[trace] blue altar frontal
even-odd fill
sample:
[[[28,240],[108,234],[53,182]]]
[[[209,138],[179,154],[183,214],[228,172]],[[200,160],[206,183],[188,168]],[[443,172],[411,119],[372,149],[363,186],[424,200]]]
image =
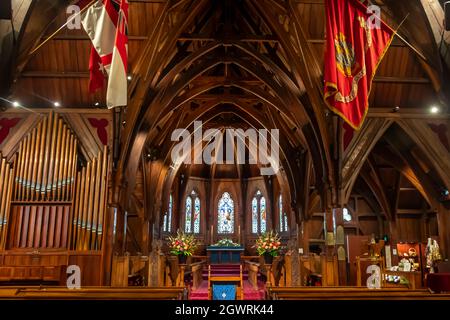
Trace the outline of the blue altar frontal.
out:
[[[206,248],[207,252],[208,260],[210,264],[239,264],[241,260],[241,256],[244,250],[244,247],[226,247],[210,246]]]

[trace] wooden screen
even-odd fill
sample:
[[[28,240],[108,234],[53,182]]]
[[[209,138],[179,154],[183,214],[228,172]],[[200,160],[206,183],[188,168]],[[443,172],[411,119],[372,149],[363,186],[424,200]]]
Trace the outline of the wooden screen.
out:
[[[52,249],[86,251],[94,251],[102,249],[103,228],[106,205],[108,162],[108,149],[106,145],[92,160],[80,165],[81,169],[78,169],[78,141],[76,137],[58,114],[50,112],[21,140],[12,166],[5,159],[1,161],[0,174],[0,250],[31,249]]]
[[[75,136],[59,116],[51,112],[21,141],[15,163],[14,195],[12,200],[11,219],[9,239],[9,249],[20,248],[67,248],[70,210],[72,205],[77,163],[77,140]]]

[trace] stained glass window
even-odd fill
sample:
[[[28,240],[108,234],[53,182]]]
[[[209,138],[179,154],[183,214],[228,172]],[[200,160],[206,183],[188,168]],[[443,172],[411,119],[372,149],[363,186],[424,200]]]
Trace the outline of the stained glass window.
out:
[[[228,192],[224,192],[218,203],[218,234],[234,233],[234,202]]]
[[[347,208],[343,208],[343,218],[345,222],[350,222],[352,221],[352,217]]]
[[[252,201],[252,233],[258,233],[258,203],[256,197],[254,197]]]
[[[279,226],[280,232],[283,232],[284,230],[284,220],[283,209],[282,196],[280,193],[279,198]]]
[[[173,199],[172,194],[170,194],[169,199],[169,203],[167,219],[167,226],[166,231],[171,232],[172,221],[173,203]]]
[[[252,200],[252,233],[263,233],[267,231],[267,213],[266,200],[262,193],[258,190]]]
[[[163,219],[163,231],[166,232],[167,230],[167,213],[165,213]]]
[[[189,196],[188,195],[186,199],[185,216],[185,232],[187,233],[191,233],[191,226],[192,208],[192,198]]]
[[[266,201],[264,197],[261,197],[260,202],[260,229],[261,233],[267,232],[266,231],[267,222],[266,217]]]
[[[200,199],[197,197],[195,197],[194,206],[194,233],[196,233],[196,234],[200,232]]]
[[[280,232],[287,232],[288,230],[288,222],[287,215],[285,211],[283,211],[283,201],[281,193],[279,196],[279,228]]]
[[[185,232],[188,233],[193,233],[197,234],[200,233],[201,213],[201,203],[200,199],[195,191],[193,190],[190,195],[188,195],[186,199]]]

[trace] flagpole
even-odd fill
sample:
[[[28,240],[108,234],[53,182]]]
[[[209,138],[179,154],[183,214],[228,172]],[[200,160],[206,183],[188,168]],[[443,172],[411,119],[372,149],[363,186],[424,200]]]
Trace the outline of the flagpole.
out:
[[[50,40],[53,38],[63,29],[73,20],[78,16],[85,12],[86,10],[98,0],[92,0],[92,1],[77,13],[73,15],[69,18],[65,24],[64,24],[48,37],[34,49],[29,53],[29,56],[33,55],[39,49]]]
[[[397,32],[409,16],[410,14],[409,12],[401,22],[397,28],[398,29],[393,29],[393,28],[383,21],[378,16],[377,18],[389,28],[394,34],[396,36],[403,42],[411,49],[423,60],[428,63],[428,61],[426,57],[411,44],[402,36]]]

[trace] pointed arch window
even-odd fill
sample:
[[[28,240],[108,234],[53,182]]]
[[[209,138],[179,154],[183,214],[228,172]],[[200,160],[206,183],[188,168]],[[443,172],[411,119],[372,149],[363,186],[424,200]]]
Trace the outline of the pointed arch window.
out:
[[[171,193],[169,196],[169,198],[168,211],[165,213],[163,223],[163,231],[166,232],[171,232],[172,221],[173,203],[173,197]]]
[[[263,233],[267,231],[267,219],[266,200],[262,193],[258,190],[252,200],[252,233],[256,234],[259,233]]]
[[[193,190],[190,195],[186,196],[185,209],[185,233],[192,233],[196,234],[200,233],[200,228],[201,208],[201,204],[200,199],[195,191]]]
[[[287,232],[288,230],[288,221],[286,212],[283,209],[283,199],[282,194],[280,194],[278,204],[279,202],[279,231],[282,232]]]
[[[227,234],[234,233],[234,202],[231,196],[228,192],[224,192],[219,200],[218,205],[218,234]]]

